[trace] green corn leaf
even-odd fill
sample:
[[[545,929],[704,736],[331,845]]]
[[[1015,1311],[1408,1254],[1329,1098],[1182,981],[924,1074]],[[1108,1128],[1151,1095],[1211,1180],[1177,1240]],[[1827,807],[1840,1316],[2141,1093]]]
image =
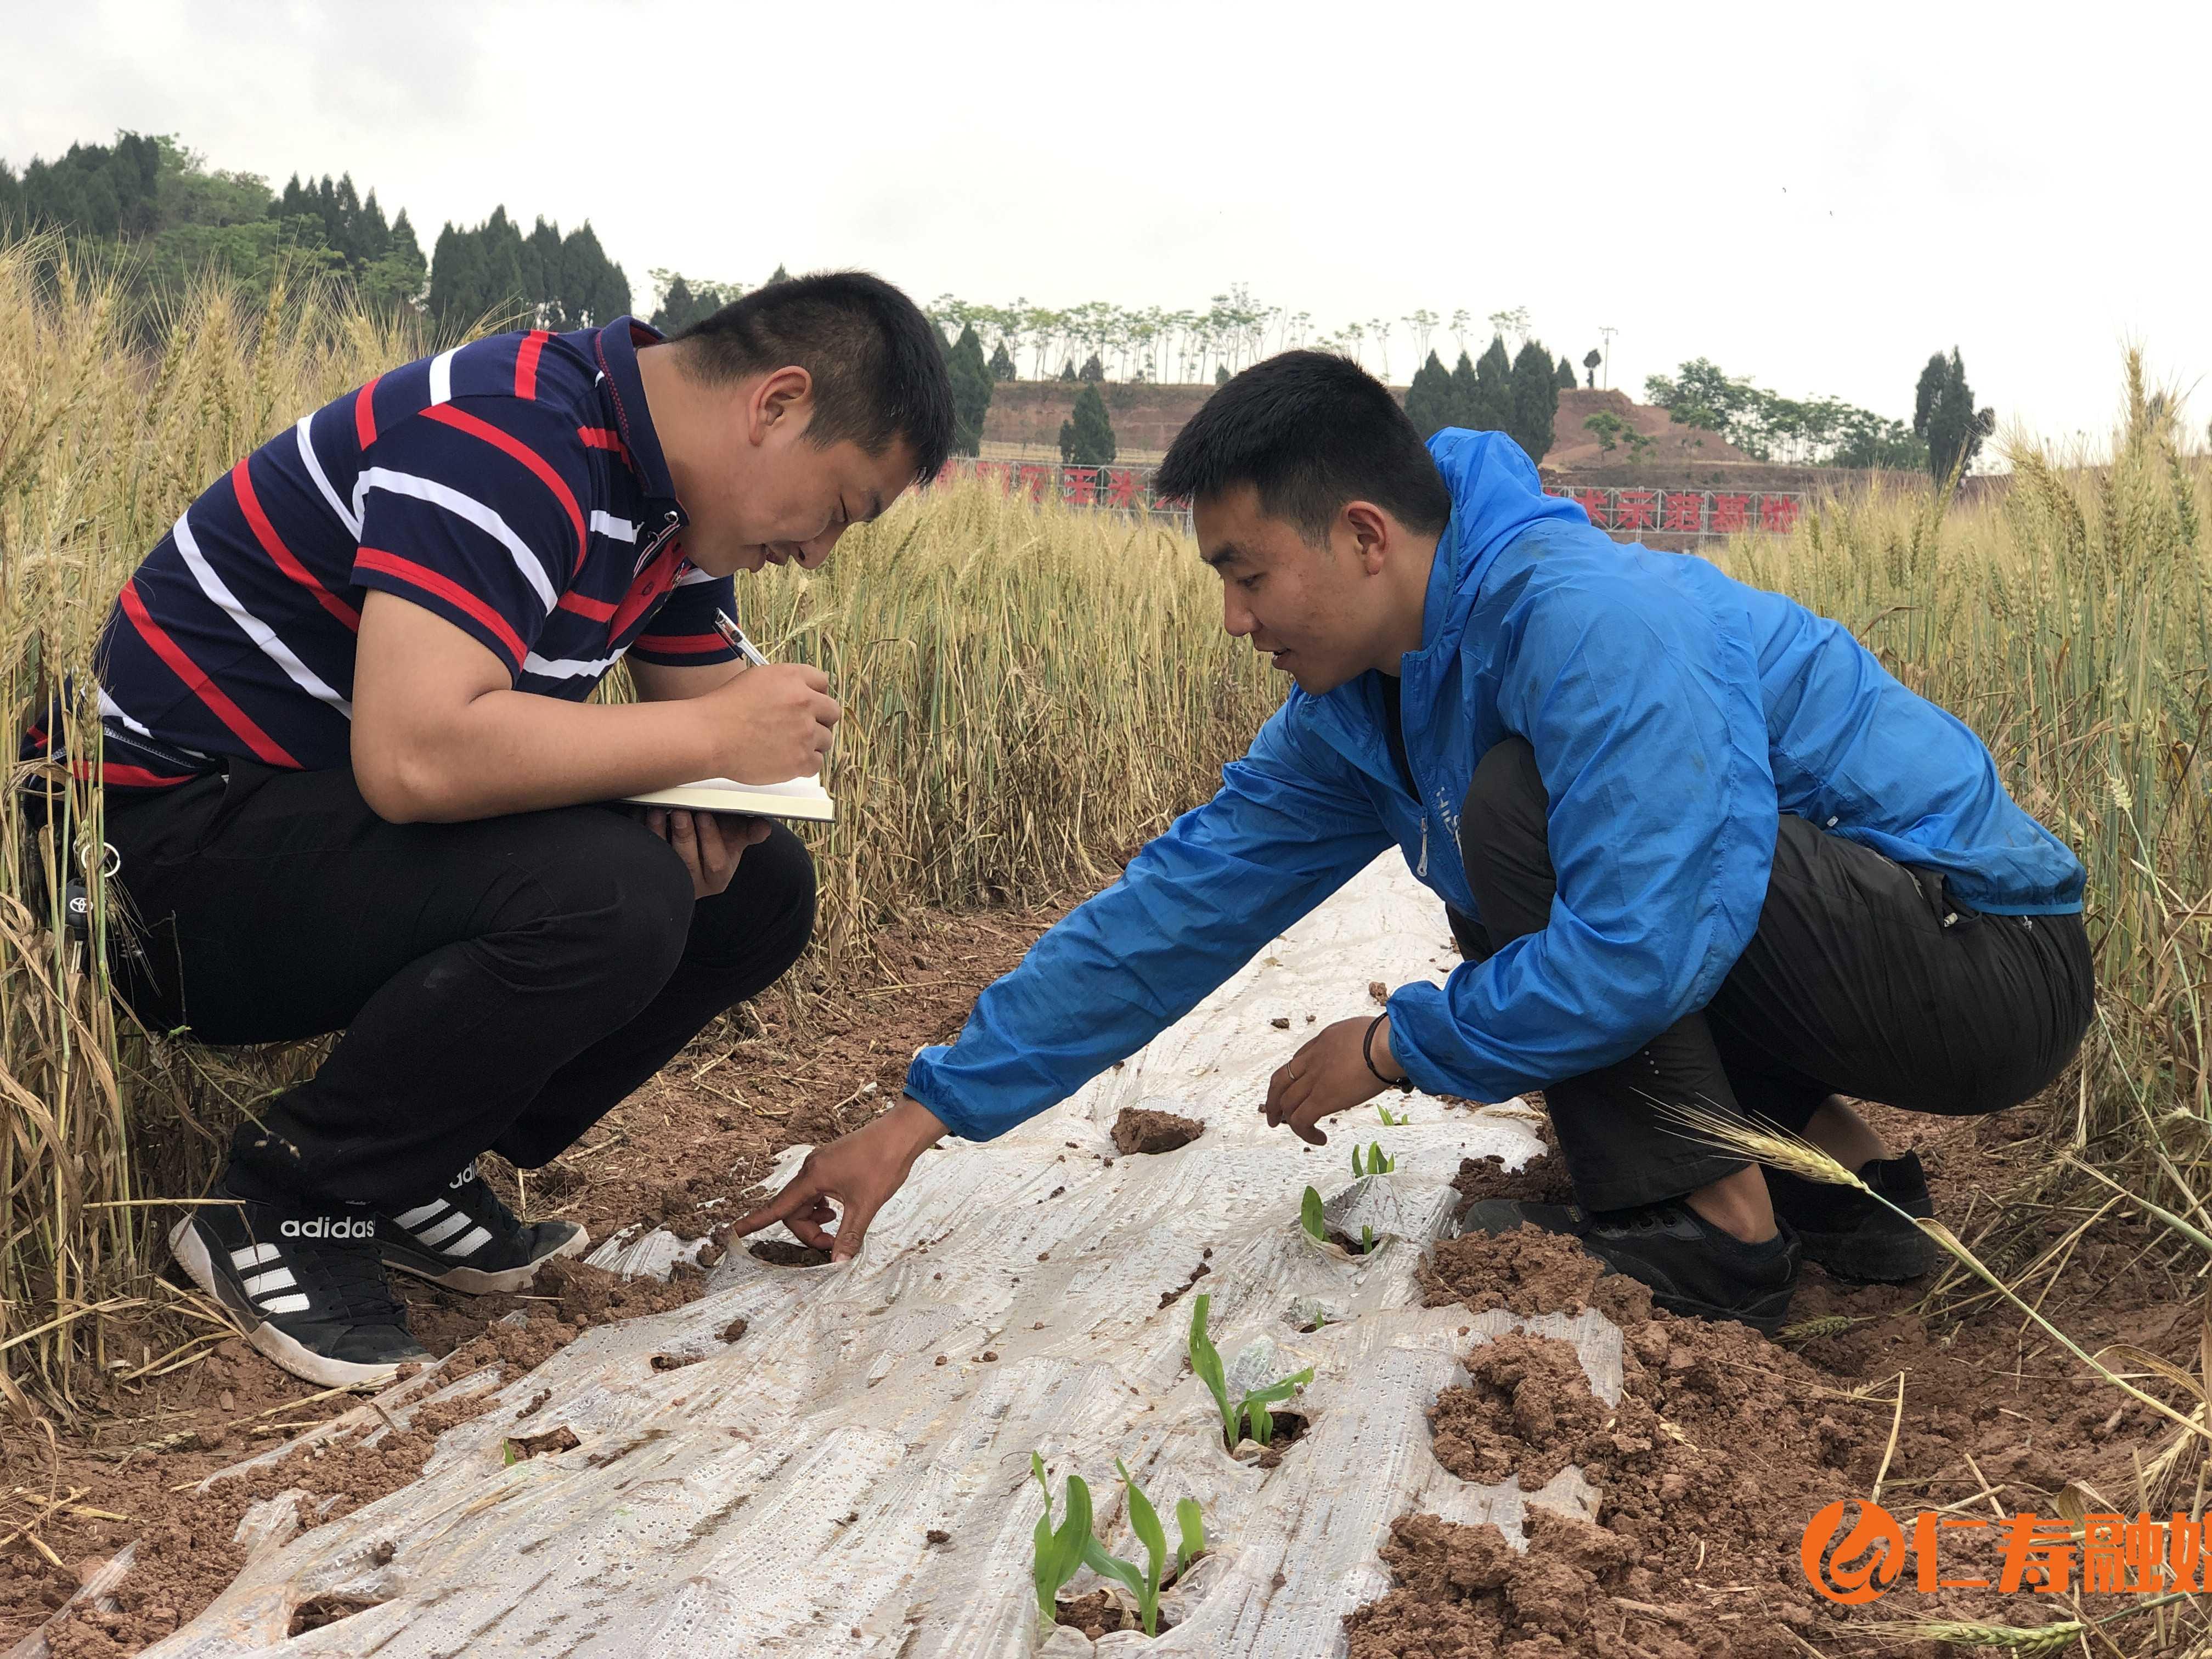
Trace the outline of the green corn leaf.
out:
[[[1322,1201],[1315,1188],[1309,1186],[1304,1188],[1302,1202],[1301,1222],[1305,1231],[1317,1242],[1327,1243],[1327,1232]]]
[[[1133,1533],[1146,1552],[1147,1564],[1144,1588],[1140,1595],[1140,1610],[1148,1636],[1156,1634],[1159,1589],[1166,1557],[1166,1537],[1155,1508],[1122,1462],[1117,1459],[1117,1468],[1126,1484],[1128,1512]]]
[[[1410,1121],[1406,1114],[1394,1114],[1389,1108],[1377,1104],[1378,1117],[1384,1127],[1400,1127]]]
[[[1050,1489],[1046,1486],[1046,1513],[1041,1517],[1033,1533],[1034,1551],[1033,1580],[1041,1620],[1048,1624],[1055,1619],[1057,1591],[1073,1577],[1085,1559],[1084,1545],[1091,1539],[1091,1504],[1087,1486],[1079,1477],[1069,1475],[1066,1486],[1066,1517],[1056,1532],[1050,1525]],[[1043,1486],[1042,1462],[1033,1454],[1033,1473]]]
[[[1188,1346],[1193,1370],[1215,1399],[1224,1425],[1224,1437],[1229,1449],[1233,1450],[1237,1437],[1237,1421],[1228,1399],[1223,1363],[1206,1331],[1211,1296],[1201,1293],[1194,1297]]]
[[[1258,1395],[1248,1396],[1246,1406],[1253,1439],[1264,1449],[1272,1443],[1273,1420],[1264,1400]]]
[[[1137,1571],[1137,1565],[1106,1553],[1106,1547],[1093,1537],[1084,1537],[1083,1565],[1103,1579],[1112,1579],[1128,1587],[1128,1593],[1137,1598],[1137,1610],[1144,1610],[1144,1574]]]
[[[1092,1502],[1087,1486],[1079,1476],[1070,1475],[1066,1481],[1065,1513],[1061,1524],[1054,1535],[1054,1591],[1072,1579],[1085,1557],[1085,1547],[1091,1542]]]
[[[1393,1172],[1395,1169],[1395,1158],[1386,1156],[1378,1141],[1370,1144],[1366,1171],[1371,1176]]]
[[[1176,1571],[1179,1579],[1194,1559],[1205,1553],[1206,1547],[1201,1507],[1196,1499],[1186,1497],[1177,1503],[1176,1512],[1180,1537]]]
[[[1371,1254],[1374,1248],[1374,1236],[1372,1225],[1364,1224],[1362,1230],[1362,1254]]]

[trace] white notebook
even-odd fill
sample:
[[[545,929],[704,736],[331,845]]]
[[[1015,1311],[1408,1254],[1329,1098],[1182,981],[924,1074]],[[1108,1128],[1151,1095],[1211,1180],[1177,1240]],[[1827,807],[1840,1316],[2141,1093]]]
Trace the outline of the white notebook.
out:
[[[836,821],[835,802],[817,777],[805,777],[774,784],[747,784],[720,776],[623,798],[630,803],[707,811],[771,817],[786,819],[828,823]]]

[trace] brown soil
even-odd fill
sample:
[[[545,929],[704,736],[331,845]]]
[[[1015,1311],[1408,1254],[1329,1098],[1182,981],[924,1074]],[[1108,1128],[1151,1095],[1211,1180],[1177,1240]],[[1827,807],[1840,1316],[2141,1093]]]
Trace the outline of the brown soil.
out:
[[[1118,1152],[1124,1155],[1154,1154],[1174,1151],[1200,1137],[1206,1126],[1200,1121],[1163,1111],[1135,1108],[1123,1108],[1112,1127],[1111,1135]]]
[[[2145,1497],[2135,1474],[2169,1438],[2153,1413],[2087,1374],[2014,1311],[1970,1301],[1971,1282],[1856,1288],[1807,1267],[1783,1341],[1653,1310],[1644,1286],[1601,1271],[1570,1239],[1528,1230],[1441,1243],[1424,1276],[1429,1302],[1536,1312],[1597,1307],[1623,1330],[1625,1392],[1616,1410],[1596,1400],[1567,1343],[1512,1334],[1470,1351],[1468,1386],[1444,1391],[1432,1413],[1436,1454],[1447,1470],[1470,1480],[1537,1488],[1571,1462],[1600,1492],[1596,1524],[1533,1510],[1528,1552],[1514,1552],[1494,1527],[1455,1527],[1429,1515],[1401,1518],[1384,1555],[1399,1587],[1346,1621],[1352,1659],[1650,1656],[1650,1659],[1738,1659],[1863,1650],[1873,1624],[1945,1617],[2031,1627],[2075,1614],[2071,1601],[2052,1594],[1917,1587],[1912,1564],[1873,1606],[1845,1609],[1813,1590],[1798,1559],[1808,1521],[1832,1501],[1867,1498],[1881,1471],[1882,1503],[1909,1535],[1917,1514],[1952,1505],[1953,1520],[2029,1513],[2055,1518],[2059,1490],[2072,1481],[2091,1511],[2188,1509],[2197,1465]],[[2136,1221],[2111,1220],[2084,1240],[2044,1300],[2044,1311],[2087,1347],[2127,1340],[2193,1368],[2197,1321],[2188,1294],[2142,1258],[2164,1248]],[[1936,1121],[1870,1108],[1868,1115],[1895,1145],[1915,1145],[1929,1170],[1939,1211],[1971,1242],[1995,1216],[1984,1194],[2005,1188],[2045,1157],[2029,1110],[1981,1121]],[[1999,1577],[2003,1529],[1993,1524],[1941,1535],[1942,1578]],[[1473,1196],[1565,1196],[1542,1176],[1468,1164],[1458,1183]],[[2155,1639],[2154,1615],[2107,1628],[2128,1656],[2180,1651]],[[2087,1617],[2118,1612],[2138,1597],[2081,1595]],[[1927,1656],[1971,1650],[1903,1642],[1883,1651]],[[2087,1213],[2052,1218],[2053,1240]]]
[[[1142,1623],[1103,1589],[1058,1603],[1055,1624],[1073,1628],[1093,1638],[1122,1630],[1142,1631]],[[1155,1635],[1165,1632],[1174,1627],[1175,1620],[1164,1610],[1158,1618]]]
[[[351,1432],[198,1494],[195,1484],[359,1404],[290,1378],[234,1337],[194,1349],[179,1368],[83,1401],[76,1420],[31,1425],[0,1411],[0,1538],[32,1525],[0,1550],[0,1652],[40,1626],[115,1553],[136,1542],[132,1568],[107,1598],[114,1611],[74,1608],[49,1636],[54,1659],[106,1659],[135,1651],[197,1614],[235,1575],[246,1554],[233,1535],[252,1501],[296,1486],[338,1498],[332,1518],[398,1488],[417,1474],[437,1434],[474,1412],[468,1403],[419,1413],[406,1431],[366,1449]],[[641,1220],[696,1239],[721,1233],[786,1146],[833,1139],[895,1100],[914,1048],[957,1033],[978,989],[1011,968],[1053,916],[1041,912],[921,916],[881,936],[875,966],[834,986],[817,966],[716,1026],[558,1161],[521,1179],[489,1156],[479,1165],[528,1218],[559,1216],[583,1223],[595,1239]],[[529,1297],[461,1296],[402,1275],[394,1279],[419,1340],[447,1362],[441,1384],[490,1364],[518,1376],[593,1326],[683,1304],[701,1292],[702,1275],[682,1269],[672,1281],[626,1280],[564,1259],[543,1268]],[[145,1365],[201,1328],[149,1322],[112,1340],[111,1349]],[[530,1440],[548,1451],[567,1431],[556,1422]],[[358,1609],[318,1606],[302,1614],[325,1623]],[[726,1342],[744,1337],[742,1320],[722,1333]],[[520,1310],[527,1323],[497,1322]]]
[[[1433,1416],[1437,1455],[1455,1474],[1533,1486],[1573,1461],[1601,1493],[1595,1525],[1534,1513],[1535,1547],[1523,1556],[1492,1529],[1401,1517],[1384,1557],[1399,1585],[1346,1625],[1355,1659],[1802,1655],[1858,1653],[1864,1626],[1899,1619],[1976,1616],[2027,1626],[2072,1614],[2068,1597],[1964,1590],[1918,1593],[1911,1566],[1881,1602],[1847,1612],[1811,1591],[1797,1560],[1806,1521],[1828,1502],[1869,1496],[1897,1423],[1881,1501],[1907,1529],[1920,1510],[2051,1515],[2069,1482],[2093,1510],[2189,1509],[2199,1465],[2185,1458],[2142,1499],[2135,1474],[2167,1443],[2166,1427],[1955,1273],[1905,1286],[1853,1288],[1808,1267],[1783,1341],[1655,1313],[1642,1286],[1606,1275],[1567,1240],[1527,1232],[1440,1244],[1424,1273],[1429,1301],[1535,1313],[1595,1306],[1623,1330],[1626,1393],[1616,1412],[1602,1412],[1556,1343],[1522,1337],[1470,1347],[1468,1385],[1440,1396]],[[0,1415],[0,1536],[29,1527],[0,1550],[0,1650],[38,1626],[118,1550],[135,1542],[137,1563],[103,1611],[72,1611],[52,1637],[58,1659],[103,1659],[135,1651],[197,1613],[239,1568],[238,1519],[255,1498],[298,1486],[346,1512],[411,1480],[438,1433],[473,1407],[426,1408],[374,1448],[351,1431],[198,1495],[192,1485],[352,1406],[284,1377],[234,1338],[185,1350],[176,1370],[151,1374],[192,1328],[149,1322],[110,1346],[148,1375],[80,1401],[76,1419],[46,1427]],[[957,1030],[975,992],[1012,964],[1049,916],[929,917],[892,933],[879,967],[833,988],[818,975],[711,1033],[552,1167],[529,1175],[519,1195],[527,1214],[579,1219],[597,1237],[641,1218],[706,1237],[733,1218],[784,1146],[830,1138],[893,1100],[913,1048]],[[2116,1207],[2027,1289],[2085,1347],[2129,1340],[2193,1370],[2203,1288],[2172,1273],[2166,1238]],[[425,1346],[453,1357],[441,1381],[495,1363],[512,1377],[595,1324],[690,1299],[701,1280],[627,1281],[565,1261],[543,1274],[534,1298],[470,1297],[398,1280]],[[1965,1238],[2015,1241],[1996,1265],[2013,1275],[2091,1215],[2092,1207],[2000,1216],[1992,1200],[2050,1159],[2036,1108],[1976,1121],[1925,1119],[1872,1108],[1869,1115],[1894,1146],[1917,1147],[1942,1215]],[[1470,1161],[1455,1182],[1466,1196],[1567,1197],[1555,1158],[1515,1172]],[[1996,1577],[1996,1528],[1943,1535],[1944,1576]],[[2154,1613],[2105,1627],[2121,1654],[2158,1654]],[[2122,1597],[2083,1595],[2090,1617],[2121,1610]],[[2149,1377],[2142,1385],[2179,1404],[2179,1391]]]

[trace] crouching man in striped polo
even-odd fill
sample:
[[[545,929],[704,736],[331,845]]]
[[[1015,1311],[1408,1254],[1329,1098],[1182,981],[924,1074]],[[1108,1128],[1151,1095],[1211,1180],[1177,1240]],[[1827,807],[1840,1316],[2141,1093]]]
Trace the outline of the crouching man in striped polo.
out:
[[[372,1382],[424,1356],[388,1287],[390,1267],[468,1291],[520,1290],[545,1260],[586,1243],[570,1223],[520,1224],[475,1173],[488,1148],[525,1168],[544,1164],[658,1069],[714,1017],[775,981],[810,939],[816,894],[809,855],[781,825],[599,805],[708,775],[773,782],[817,771],[841,712],[823,674],[801,665],[745,668],[714,629],[738,571],[825,560],[842,532],[941,466],[953,433],[949,381],[933,327],[901,292],[862,273],[778,282],[667,341],[628,318],[573,334],[507,333],[392,370],[308,416],[241,461],[194,501],[123,587],[100,645],[106,826],[140,946],[118,969],[142,1018],[223,1044],[343,1033],[319,1071],[238,1131],[219,1187],[172,1235],[179,1262],[280,1366],[323,1385]],[[639,701],[590,705],[592,687],[626,659]]]

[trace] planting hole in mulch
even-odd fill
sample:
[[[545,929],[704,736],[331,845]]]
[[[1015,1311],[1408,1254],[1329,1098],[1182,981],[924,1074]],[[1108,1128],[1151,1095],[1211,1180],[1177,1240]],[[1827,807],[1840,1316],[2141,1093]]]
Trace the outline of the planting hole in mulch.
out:
[[[748,1245],[749,1253],[756,1258],[771,1265],[781,1267],[817,1267],[830,1264],[831,1258],[830,1251],[783,1240],[763,1239]]]
[[[1297,1412],[1272,1412],[1273,1424],[1270,1441],[1261,1451],[1255,1465],[1263,1469],[1272,1469],[1280,1464],[1291,1446],[1304,1437],[1309,1431],[1310,1424],[1306,1417]]]
[[[1074,1629],[1092,1638],[1126,1630],[1142,1632],[1141,1620],[1109,1592],[1102,1589],[1056,1604],[1055,1625]],[[1163,1634],[1173,1627],[1175,1621],[1164,1608],[1158,1618],[1157,1632]]]
[[[1178,1149],[1200,1136],[1206,1126],[1200,1121],[1163,1111],[1135,1108],[1123,1108],[1113,1126],[1110,1135],[1118,1151],[1124,1155],[1163,1153]]]
[[[302,1602],[295,1609],[288,1631],[288,1637],[298,1637],[333,1624],[380,1604],[375,1601],[350,1596],[332,1595],[316,1597]]]
[[[564,1425],[537,1435],[509,1437],[507,1443],[513,1452],[513,1461],[525,1461],[544,1454],[557,1454],[575,1449],[581,1443],[574,1432]]]

